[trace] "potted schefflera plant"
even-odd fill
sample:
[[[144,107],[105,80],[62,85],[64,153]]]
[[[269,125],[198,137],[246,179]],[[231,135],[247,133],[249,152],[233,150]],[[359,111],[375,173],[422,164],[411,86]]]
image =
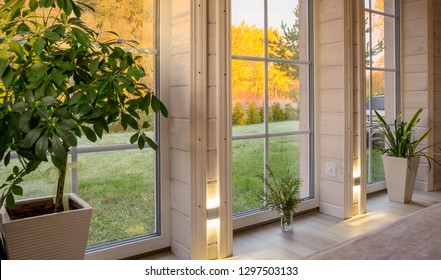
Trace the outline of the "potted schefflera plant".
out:
[[[384,135],[384,140],[386,144],[385,148],[381,149],[387,188],[388,197],[390,201],[405,203],[411,201],[420,159],[422,157],[426,158],[430,169],[433,162],[439,165],[441,164],[427,152],[429,145],[424,145],[423,142],[431,132],[431,129],[424,130],[416,137],[415,130],[416,126],[420,120],[420,115],[424,109],[419,108],[408,122],[401,121],[401,112],[395,119],[393,125],[390,126],[382,116],[376,110],[375,113],[380,126],[380,130]]]
[[[93,142],[102,137],[112,123],[119,122],[124,129],[129,127],[136,130],[129,142],[138,145],[141,150],[145,145],[157,150],[157,144],[145,134],[144,129],[150,125],[146,122],[140,123],[141,115],[160,112],[164,117],[168,114],[165,106],[141,80],[146,74],[137,56],[125,50],[119,38],[102,42],[98,41],[98,34],[84,24],[81,18],[84,9],[94,9],[74,0],[5,0],[0,9],[0,162],[13,170],[4,183],[0,182],[1,228],[8,258],[15,259],[84,259],[92,208],[74,194],[65,194],[64,188],[65,184],[69,150],[78,145],[77,138],[84,137]],[[48,162],[57,168],[59,175],[55,197],[19,200],[15,198],[23,194],[22,182],[25,176],[35,171],[42,162]],[[19,158],[11,163],[12,154]],[[129,40],[127,44],[136,44]]]
[[[260,198],[266,208],[273,210],[277,210],[281,216],[281,230],[284,232],[289,232],[293,231],[293,215],[298,206],[301,201],[299,194],[301,183],[301,179],[296,177],[288,170],[282,176],[276,176],[269,166],[266,166],[268,173],[268,178],[263,177],[262,179],[265,186],[265,192]]]

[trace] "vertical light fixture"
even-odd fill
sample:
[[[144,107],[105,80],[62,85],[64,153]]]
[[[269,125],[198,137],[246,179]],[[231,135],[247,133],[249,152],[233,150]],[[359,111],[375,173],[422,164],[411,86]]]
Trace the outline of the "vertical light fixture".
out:
[[[207,211],[207,253],[208,259],[214,259],[218,258],[218,250],[219,238],[220,222],[219,215],[220,197],[219,188],[218,184],[207,184],[207,206],[206,204]]]

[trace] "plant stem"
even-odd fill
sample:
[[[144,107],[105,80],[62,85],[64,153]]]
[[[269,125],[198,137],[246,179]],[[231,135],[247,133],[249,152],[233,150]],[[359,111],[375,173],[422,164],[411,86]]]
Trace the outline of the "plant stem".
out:
[[[68,157],[66,156],[64,160],[63,159],[63,164],[64,168],[60,172],[59,179],[58,177],[57,189],[54,212],[60,212],[64,211],[63,197],[64,193],[65,181],[66,176],[67,164]]]

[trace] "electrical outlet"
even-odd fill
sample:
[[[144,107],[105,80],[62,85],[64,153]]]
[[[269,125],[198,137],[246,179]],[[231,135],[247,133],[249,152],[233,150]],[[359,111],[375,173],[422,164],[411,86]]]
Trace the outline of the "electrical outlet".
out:
[[[326,163],[325,168],[325,175],[328,176],[335,177],[336,175],[336,164],[334,163]]]

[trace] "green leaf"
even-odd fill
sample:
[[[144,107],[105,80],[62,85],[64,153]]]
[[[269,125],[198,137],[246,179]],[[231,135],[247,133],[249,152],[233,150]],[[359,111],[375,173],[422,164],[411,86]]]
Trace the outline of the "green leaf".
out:
[[[7,208],[9,208],[13,209],[15,205],[15,199],[13,194],[12,193],[8,193],[8,195],[6,197],[6,204]]]
[[[79,18],[81,17],[81,10],[77,5],[73,3],[72,8],[76,17]]]
[[[5,167],[6,166],[8,166],[10,162],[11,156],[11,152],[8,152],[5,157],[4,160]]]
[[[61,61],[57,61],[56,63],[55,61],[55,66],[62,68],[64,70],[71,71],[75,70],[75,65],[69,62]]]
[[[9,48],[21,58],[19,59],[23,59],[24,61],[24,51],[22,47],[18,42],[12,40],[10,41],[9,42]]]
[[[161,113],[164,117],[168,117],[168,111],[165,105],[161,102],[160,105],[160,109]]]
[[[64,81],[64,77],[62,73],[56,69],[53,69],[51,73],[52,80],[54,81],[56,85],[60,86]]]
[[[45,97],[40,101],[40,105],[45,106],[49,106],[54,104],[56,100],[55,97],[51,96],[47,96]]]
[[[40,117],[41,120],[46,121],[49,119],[49,113],[48,111],[41,108],[37,108],[37,112],[39,117]],[[21,118],[20,119],[21,121]]]
[[[94,74],[98,68],[100,60],[101,59],[97,58],[95,59],[90,62],[90,66],[89,68],[91,73]]]
[[[150,138],[148,137],[143,133],[142,136],[150,147],[155,150],[159,149],[158,148],[157,144]]]
[[[18,166],[14,166],[13,169],[13,171],[14,175],[18,175],[19,174],[19,170],[20,171]]]
[[[27,108],[28,110],[29,106],[27,103],[23,102],[19,102],[17,103],[16,103],[11,107],[12,111],[20,113],[23,113]]]
[[[15,185],[11,190],[11,192],[15,195],[17,195],[22,196],[23,194],[23,188],[20,186]]]
[[[138,140],[139,136],[139,135],[140,134],[136,133],[132,135],[130,139],[130,143],[133,144]]]
[[[37,0],[30,0],[29,2],[29,6],[31,10],[31,11],[35,11],[38,7],[38,4]]]
[[[27,70],[26,75],[28,79],[30,82],[35,81],[37,81],[41,79],[46,76],[47,69],[46,65],[40,62],[36,62]]]
[[[89,140],[92,142],[96,142],[97,141],[97,137],[94,131],[90,128],[86,126],[82,126],[82,129],[84,133],[88,139]]]
[[[28,174],[37,169],[40,164],[43,161],[39,160],[33,160],[29,162],[28,163],[26,169],[26,173]]]
[[[81,43],[80,44],[86,47],[88,47],[90,42],[88,37],[86,33],[79,29],[74,27],[72,27],[72,32],[77,40]]]
[[[40,37],[38,37],[35,41],[33,45],[33,48],[36,55],[39,56],[43,50],[44,48],[44,39]]]
[[[46,0],[44,3],[44,7],[47,8],[51,7],[54,3],[56,1],[54,0]]]
[[[8,65],[8,54],[6,46],[2,45],[0,45],[0,78],[2,77],[4,72]]]
[[[57,135],[54,134],[51,138],[52,148],[53,152],[58,159],[60,159],[60,160],[65,158],[67,154],[66,148],[65,148],[60,139]]]
[[[100,139],[101,137],[102,139],[103,131],[103,126],[102,124],[97,122],[98,123],[94,123],[93,126],[94,130]]]
[[[143,137],[139,137],[138,140],[138,148],[142,150],[145,146],[145,138]]]
[[[42,132],[42,129],[40,128],[35,128],[27,133],[23,141],[23,144],[24,148],[29,148],[33,146],[40,136]]]
[[[69,105],[72,106],[78,103],[78,102],[83,95],[83,94],[79,92],[76,92],[70,97],[69,101]]]
[[[61,39],[61,37],[57,32],[51,31],[45,31],[43,35],[45,35],[43,36],[49,40],[49,41],[53,41],[53,42],[57,41]]]
[[[2,78],[3,85],[8,89],[11,84],[13,80],[15,73],[16,72],[12,69],[11,69],[5,73],[7,74],[5,75],[3,75]]]
[[[46,157],[47,149],[48,151],[48,139],[47,135],[43,134],[38,140],[36,143],[35,151],[37,156],[42,159]]]
[[[69,119],[63,119],[57,122],[57,125],[64,129],[68,130],[76,128],[78,126],[77,122],[73,119],[67,118]]]
[[[62,128],[57,128],[56,131],[56,133],[67,145],[72,146],[76,146],[77,144],[77,140],[75,136],[70,132]]]
[[[57,169],[61,171],[64,171],[65,168],[62,161],[56,157],[54,156],[51,157],[52,162]]]
[[[58,6],[62,9],[64,8],[66,1],[67,0],[56,0]]]

